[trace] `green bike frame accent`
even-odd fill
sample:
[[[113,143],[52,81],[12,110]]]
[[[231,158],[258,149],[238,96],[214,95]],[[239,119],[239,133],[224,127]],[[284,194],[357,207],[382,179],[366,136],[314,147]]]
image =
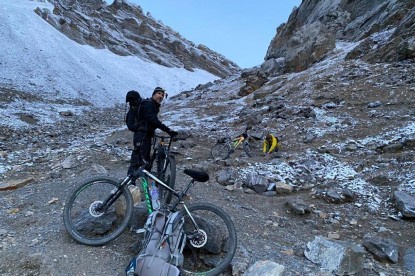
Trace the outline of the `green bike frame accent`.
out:
[[[146,178],[147,177],[141,177],[142,185],[145,197],[146,205],[147,205],[147,209],[149,214],[153,212],[153,209],[150,197],[148,186],[148,182]]]

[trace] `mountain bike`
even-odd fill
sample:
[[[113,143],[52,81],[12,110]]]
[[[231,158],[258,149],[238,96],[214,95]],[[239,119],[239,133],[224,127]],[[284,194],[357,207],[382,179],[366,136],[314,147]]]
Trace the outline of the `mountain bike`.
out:
[[[152,142],[153,148],[153,152],[150,163],[151,168],[156,167],[151,171],[155,171],[157,178],[168,185],[173,190],[175,186],[176,176],[176,160],[174,156],[170,150],[171,144],[173,140],[178,140],[178,137],[155,135]],[[160,193],[160,201],[164,201],[169,204],[172,198],[172,194],[167,191],[169,190],[163,189],[162,193]],[[168,143],[164,142],[168,139]]]
[[[245,131],[244,133],[233,139],[229,138],[225,138],[225,140],[218,140],[216,144],[212,147],[211,152],[211,157],[215,159],[223,159],[221,160],[227,159],[230,155],[232,153],[242,144],[242,146],[244,150],[248,157],[251,157],[251,148],[248,141],[248,135]]]
[[[132,175],[127,176],[121,182],[109,177],[98,177],[87,180],[77,187],[66,202],[63,214],[64,224],[69,234],[77,241],[83,244],[94,246],[104,245],[120,236],[128,225],[133,212],[133,199],[129,188],[134,179],[135,175],[139,177],[143,190],[148,213],[153,212],[153,208],[147,179],[151,179],[158,184],[158,188],[166,190],[175,197],[171,204],[161,201],[159,210],[166,213],[180,211],[184,218],[185,224],[186,245],[183,252],[184,262],[181,268],[184,275],[217,275],[228,267],[234,256],[237,244],[237,235],[231,217],[220,208],[209,203],[201,203],[185,204],[184,199],[192,186],[197,182],[205,182],[210,179],[207,173],[187,169],[183,172],[192,178],[182,191],[177,191],[173,189],[145,169],[144,165]]]

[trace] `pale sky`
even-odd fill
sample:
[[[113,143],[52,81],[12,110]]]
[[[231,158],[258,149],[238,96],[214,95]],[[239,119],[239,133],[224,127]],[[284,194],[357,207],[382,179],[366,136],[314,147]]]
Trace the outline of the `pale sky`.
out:
[[[285,1],[267,0],[256,1],[236,0],[211,0],[207,1],[197,0],[182,0],[178,1],[166,0],[128,0],[132,3],[140,5],[145,13],[150,12],[153,17],[178,32],[185,38],[197,44],[203,44],[233,61],[243,68],[247,68],[259,65],[263,62],[268,47],[272,39],[276,34],[276,28],[282,23],[286,22],[294,7],[301,5],[301,0],[289,0]]]

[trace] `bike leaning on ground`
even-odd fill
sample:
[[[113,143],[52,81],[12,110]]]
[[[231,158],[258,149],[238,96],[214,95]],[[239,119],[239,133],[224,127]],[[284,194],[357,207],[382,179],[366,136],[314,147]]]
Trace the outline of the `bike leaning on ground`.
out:
[[[209,180],[208,173],[192,170],[183,170],[191,179],[181,192],[173,189],[145,169],[143,164],[133,175],[128,176],[120,182],[110,177],[105,176],[88,179],[76,188],[66,202],[63,215],[64,223],[69,234],[77,241],[86,245],[97,246],[104,245],[120,236],[129,224],[133,211],[133,198],[129,188],[135,175],[139,177],[142,187],[147,208],[149,214],[153,212],[153,207],[149,191],[148,179],[155,181],[158,185],[159,190],[166,190],[175,197],[171,204],[160,202],[160,210],[166,214],[173,212],[180,211],[184,218],[184,233],[186,237],[186,244],[183,250],[184,261],[181,270],[184,275],[217,275],[228,267],[234,256],[237,244],[237,237],[234,225],[229,215],[220,208],[209,203],[198,203],[188,204],[184,202],[185,197],[196,182],[205,182]]]
[[[227,159],[242,143],[242,146],[244,150],[248,157],[251,157],[251,149],[250,145],[248,141],[248,135],[245,131],[244,133],[237,137],[233,139],[229,138],[225,138],[225,141],[222,141],[218,140],[216,144],[211,148],[211,157],[214,159],[223,159],[221,160]]]

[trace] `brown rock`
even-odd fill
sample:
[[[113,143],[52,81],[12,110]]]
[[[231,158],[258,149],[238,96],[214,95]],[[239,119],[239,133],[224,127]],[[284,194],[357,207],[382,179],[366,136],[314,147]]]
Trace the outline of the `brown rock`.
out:
[[[14,190],[19,188],[23,187],[35,179],[31,178],[22,179],[18,180],[13,180],[9,182],[3,183],[0,184],[0,191]]]

